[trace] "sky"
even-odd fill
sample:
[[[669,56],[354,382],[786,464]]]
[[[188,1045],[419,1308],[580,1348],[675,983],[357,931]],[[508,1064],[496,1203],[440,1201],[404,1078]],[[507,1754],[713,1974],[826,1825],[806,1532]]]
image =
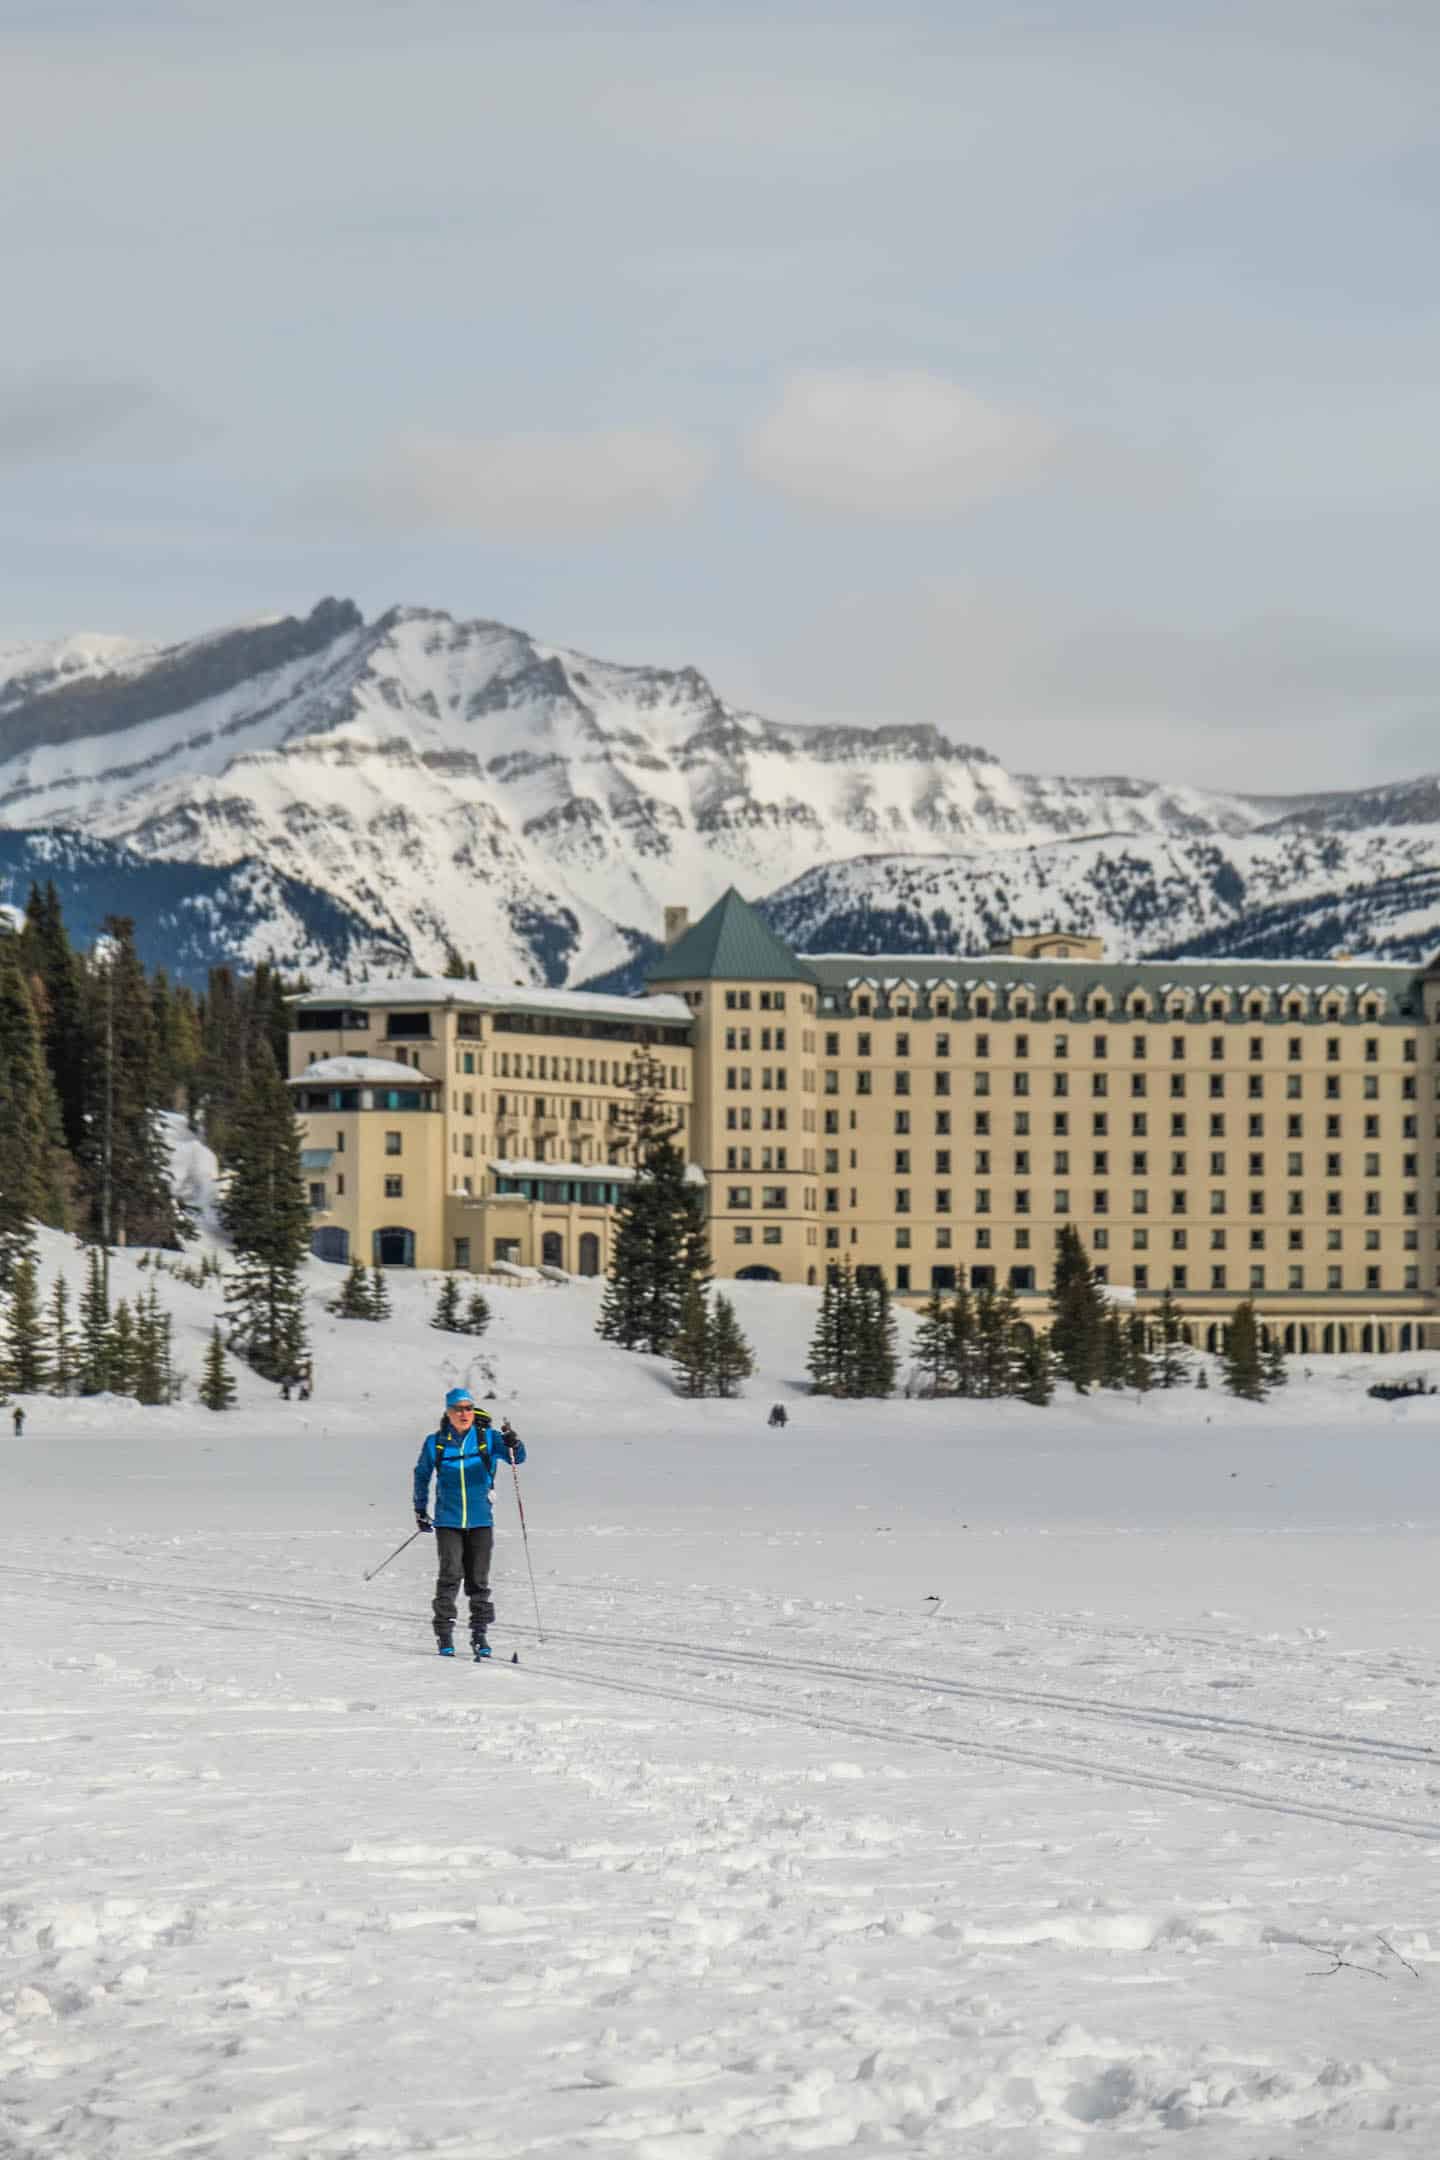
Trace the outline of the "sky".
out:
[[[930,722],[1026,771],[1121,772],[1230,788],[1347,787],[1440,767],[1440,628],[1432,595],[1440,518],[1440,300],[1432,270],[1440,192],[1440,13],[1430,0],[1006,0],[727,0],[525,0],[0,0],[0,642],[87,629],[169,638],[344,593],[372,614],[401,601],[497,620],[622,661],[702,667],[727,699],[790,720]]]

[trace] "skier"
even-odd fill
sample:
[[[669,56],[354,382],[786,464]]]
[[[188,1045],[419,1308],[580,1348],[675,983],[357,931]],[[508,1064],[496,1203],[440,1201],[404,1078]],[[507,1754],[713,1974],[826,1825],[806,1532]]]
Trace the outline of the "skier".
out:
[[[25,1418],[24,1408],[17,1404],[14,1408],[12,1419],[14,1432],[17,1439],[23,1437]]]
[[[438,1651],[441,1656],[454,1656],[453,1633],[461,1581],[468,1597],[472,1650],[477,1661],[491,1657],[486,1631],[495,1616],[489,1585],[494,1532],[491,1498],[494,1479],[502,1458],[517,1464],[527,1459],[525,1446],[508,1422],[497,1431],[484,1407],[478,1411],[468,1388],[456,1387],[448,1391],[440,1427],[425,1438],[414,1470],[413,1493],[417,1529],[435,1532],[437,1548],[437,1579],[432,1611]],[[430,1513],[431,1478],[435,1484],[434,1515]]]
[[[773,1405],[769,1414],[768,1423],[771,1428],[784,1428],[788,1422],[788,1416],[783,1404],[778,1403]]]

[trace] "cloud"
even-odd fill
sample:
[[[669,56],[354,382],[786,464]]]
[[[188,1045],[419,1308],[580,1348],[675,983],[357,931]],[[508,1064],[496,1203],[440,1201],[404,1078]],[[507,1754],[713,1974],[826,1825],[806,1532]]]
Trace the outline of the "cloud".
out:
[[[744,443],[745,464],[754,477],[798,500],[827,509],[895,519],[943,517],[1028,485],[1058,461],[1065,444],[1061,431],[1037,415],[993,404],[959,384],[929,373],[836,373],[801,373],[786,383],[778,406],[750,432]]]
[[[709,452],[692,438],[665,428],[620,428],[567,435],[539,431],[481,438],[413,431],[394,440],[367,473],[307,499],[310,515],[340,509],[377,529],[463,533],[500,540],[585,539],[623,527],[679,515],[697,498],[709,468]]]
[[[192,447],[201,434],[195,423],[155,385],[139,379],[36,376],[0,383],[0,467],[86,456],[100,449],[120,459],[150,459],[180,454]]]

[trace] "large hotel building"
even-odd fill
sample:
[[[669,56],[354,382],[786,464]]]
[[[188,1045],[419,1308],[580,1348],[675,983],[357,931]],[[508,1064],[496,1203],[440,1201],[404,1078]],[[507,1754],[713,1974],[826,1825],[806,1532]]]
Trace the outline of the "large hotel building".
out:
[[[1028,1316],[1042,1314],[1059,1226],[1073,1221],[1107,1282],[1146,1310],[1172,1290],[1197,1341],[1210,1343],[1244,1297],[1297,1353],[1440,1345],[1440,1062],[1440,962],[1424,970],[1355,962],[1179,961],[1107,964],[1099,940],[1054,932],[979,957],[796,955],[733,890],[692,925],[683,909],[667,909],[665,947],[640,998],[411,978],[295,1000],[290,1083],[302,1124],[316,1251],[326,1258],[486,1273],[507,1265],[589,1275],[605,1271],[614,1203],[633,1172],[624,1117],[627,1072],[641,1056],[656,1066],[693,1178],[705,1180],[715,1274],[813,1285],[845,1257],[914,1302],[961,1284],[1010,1284]]]

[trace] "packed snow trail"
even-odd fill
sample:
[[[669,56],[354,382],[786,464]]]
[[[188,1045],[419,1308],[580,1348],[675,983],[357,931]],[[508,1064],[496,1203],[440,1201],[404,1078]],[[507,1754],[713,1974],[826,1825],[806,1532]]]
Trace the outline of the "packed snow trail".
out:
[[[1433,1987],[1440,1969],[1440,1400],[1367,1406],[1365,1363],[1337,1362],[1259,1411],[1179,1390],[1170,1401],[887,1406],[806,1403],[795,1374],[814,1299],[759,1285],[733,1286],[760,1364],[752,1403],[678,1403],[665,1368],[595,1341],[595,1286],[495,1298],[496,1397],[530,1445],[524,1490],[546,1642],[536,1640],[518,1523],[501,1512],[491,1668],[434,1657],[425,1546],[363,1584],[409,1525],[409,1472],[453,1355],[428,1324],[434,1282],[396,1280],[393,1326],[346,1325],[323,1312],[334,1278],[316,1267],[311,1307],[323,1401],[283,1404],[244,1372],[233,1414],[30,1398],[25,1443],[0,1443],[0,2142],[4,2160],[284,2160],[284,2155],[771,2160],[818,2151],[1010,2160],[1174,2154],[1177,2129],[1195,2160],[1430,2160],[1440,2143]],[[184,1354],[199,1363],[216,1292],[169,1282]],[[142,1286],[132,1256],[115,1255],[115,1294]],[[792,1404],[783,1441],[764,1431],[764,1404]],[[74,1257],[45,1233],[47,1270]]]

